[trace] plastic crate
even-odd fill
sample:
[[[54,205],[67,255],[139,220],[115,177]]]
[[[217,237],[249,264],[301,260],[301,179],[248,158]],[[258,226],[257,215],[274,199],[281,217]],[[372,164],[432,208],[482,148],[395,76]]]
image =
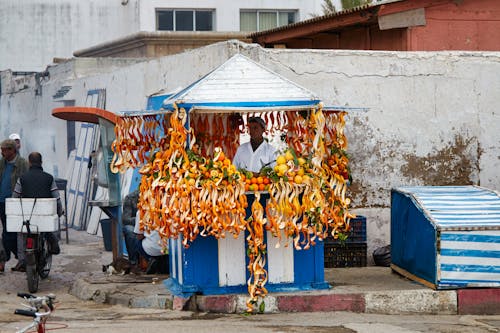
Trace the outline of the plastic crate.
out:
[[[367,241],[366,230],[366,217],[359,215],[355,218],[352,218],[349,223],[350,227],[350,231],[347,233],[348,237],[345,241],[347,243],[362,243]],[[338,239],[334,239],[330,234],[325,241],[336,243],[342,243]]]
[[[367,264],[367,243],[350,243],[338,244],[340,243],[326,241],[324,244],[324,267],[327,268],[356,267],[365,267]]]

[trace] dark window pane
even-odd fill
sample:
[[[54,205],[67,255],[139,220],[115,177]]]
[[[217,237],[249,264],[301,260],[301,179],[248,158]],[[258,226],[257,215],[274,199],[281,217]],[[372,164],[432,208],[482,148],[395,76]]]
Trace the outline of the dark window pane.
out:
[[[213,25],[212,12],[210,11],[196,11],[196,31],[212,31],[213,29]]]
[[[69,157],[70,153],[70,152],[76,148],[76,142],[75,125],[75,121],[67,121],[67,153]]]
[[[158,11],[157,14],[157,30],[169,31],[173,31],[173,11]]]
[[[176,11],[175,13],[176,31],[193,31],[193,11]]]

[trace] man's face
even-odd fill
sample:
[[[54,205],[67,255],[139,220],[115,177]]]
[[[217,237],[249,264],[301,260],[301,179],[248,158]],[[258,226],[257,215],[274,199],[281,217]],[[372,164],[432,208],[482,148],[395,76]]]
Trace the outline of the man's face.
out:
[[[248,125],[250,137],[254,140],[258,140],[262,139],[262,138],[264,131],[263,127],[258,123],[252,122],[251,121]]]
[[[21,147],[21,143],[19,139],[15,139],[16,144],[16,148],[18,152],[19,151]]]
[[[8,161],[10,161],[15,158],[16,154],[16,152],[15,148],[10,148],[2,147],[1,150],[2,157]]]

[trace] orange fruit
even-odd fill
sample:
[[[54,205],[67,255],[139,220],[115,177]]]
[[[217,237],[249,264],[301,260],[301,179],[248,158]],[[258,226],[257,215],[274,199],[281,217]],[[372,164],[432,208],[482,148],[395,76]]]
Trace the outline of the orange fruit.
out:
[[[225,160],[225,154],[221,151],[217,159],[217,161],[221,161]]]
[[[302,176],[298,175],[297,174],[294,178],[294,182],[297,184],[302,184],[303,180]]]
[[[226,159],[223,160],[223,165],[225,166],[229,166],[231,165],[231,161],[230,160],[226,158]]]
[[[259,184],[263,184],[264,180],[263,182],[263,177],[259,176],[258,178],[257,176],[257,183]]]
[[[261,182],[258,186],[258,190],[260,191],[264,191],[265,187],[266,186],[262,183]]]
[[[251,179],[251,183],[254,184],[258,183],[257,182],[257,178],[256,177],[252,177]]]
[[[249,191],[250,185],[249,184],[245,184],[245,191]]]
[[[245,181],[246,184],[248,185],[252,184],[252,183],[251,179],[246,178]]]
[[[263,180],[264,184],[269,184],[270,182],[269,178],[265,177],[264,178]]]

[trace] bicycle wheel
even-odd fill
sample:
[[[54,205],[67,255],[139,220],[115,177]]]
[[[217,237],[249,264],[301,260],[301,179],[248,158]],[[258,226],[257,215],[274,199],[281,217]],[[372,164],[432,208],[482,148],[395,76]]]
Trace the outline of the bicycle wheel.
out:
[[[26,267],[26,273],[27,279],[28,289],[30,293],[34,293],[37,292],[38,288],[39,280],[39,276],[36,268],[36,264],[34,265],[28,264]]]
[[[42,239],[39,249],[38,254],[39,255],[38,262],[38,273],[42,279],[44,279],[48,277],[51,268],[52,260],[52,254],[49,253],[49,248],[48,243],[46,237],[41,237]]]

